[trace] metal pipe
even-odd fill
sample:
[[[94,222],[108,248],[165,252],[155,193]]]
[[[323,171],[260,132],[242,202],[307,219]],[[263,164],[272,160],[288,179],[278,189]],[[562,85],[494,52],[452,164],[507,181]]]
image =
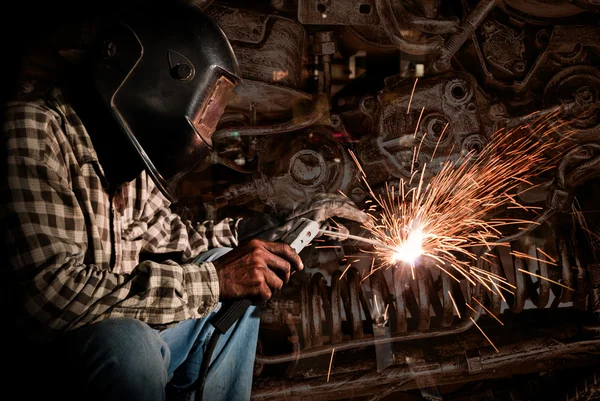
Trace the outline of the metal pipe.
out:
[[[437,36],[425,40],[421,42],[412,42],[408,41],[402,36],[400,27],[394,13],[394,9],[391,5],[390,0],[376,0],[376,7],[381,23],[389,38],[400,50],[406,53],[416,55],[425,55],[435,53],[439,53],[442,49],[444,41],[441,36]]]
[[[427,339],[459,334],[468,331],[473,325],[473,321],[469,320],[453,327],[421,332],[414,332],[398,334],[389,337],[375,338],[367,338],[347,341],[341,344],[334,344],[311,349],[306,351],[301,351],[297,353],[291,353],[272,356],[256,355],[256,362],[266,364],[276,364],[296,361],[296,360],[331,354],[332,350],[338,352],[351,349],[401,342],[419,339]],[[480,315],[478,315],[472,319],[477,320]]]
[[[328,55],[321,56],[323,72],[323,90],[326,95],[330,97],[332,85],[331,57],[332,56]]]
[[[327,383],[321,377],[302,381],[292,384],[288,381],[276,382],[270,387],[260,388],[253,392],[252,400],[300,400],[304,399],[319,400],[331,399],[332,395],[350,394],[356,396],[372,394],[372,388],[379,388],[384,391],[394,384],[398,391],[416,388],[418,379],[423,378],[438,384],[449,384],[464,380],[466,376],[471,378],[502,377],[515,373],[519,368],[528,369],[536,369],[545,360],[580,354],[597,355],[600,351],[600,339],[596,339],[572,342],[562,342],[554,339],[548,346],[549,337],[542,337],[523,342],[499,347],[499,353],[483,348],[470,350],[469,354],[460,359],[455,356],[448,357],[429,365],[429,369],[414,370],[409,365],[393,366],[380,372],[374,371],[345,373],[337,375]]]
[[[283,123],[276,124],[265,126],[250,126],[220,129],[214,132],[213,137],[213,141],[221,140],[225,137],[230,136],[254,136],[269,135],[292,132],[306,128],[319,121],[325,114],[328,109],[328,99],[326,94],[318,94],[312,110],[305,114],[296,117]]]

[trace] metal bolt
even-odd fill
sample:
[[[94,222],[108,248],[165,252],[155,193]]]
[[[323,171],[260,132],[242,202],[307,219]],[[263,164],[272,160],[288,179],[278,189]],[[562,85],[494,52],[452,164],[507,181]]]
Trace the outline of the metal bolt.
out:
[[[495,28],[495,23],[492,21],[488,20],[484,22],[482,27],[487,33],[492,32]]]
[[[513,66],[513,71],[516,73],[523,73],[525,70],[525,63],[520,61],[516,62],[515,62]]]
[[[331,115],[330,119],[331,123],[333,126],[337,126],[339,125],[341,121],[339,116],[337,115]]]
[[[365,113],[369,113],[373,111],[375,107],[375,100],[373,96],[369,96],[362,98],[360,104],[360,109]]]
[[[318,31],[314,33],[313,52],[316,55],[331,55],[335,54],[336,50],[336,44],[334,35],[333,31]]]

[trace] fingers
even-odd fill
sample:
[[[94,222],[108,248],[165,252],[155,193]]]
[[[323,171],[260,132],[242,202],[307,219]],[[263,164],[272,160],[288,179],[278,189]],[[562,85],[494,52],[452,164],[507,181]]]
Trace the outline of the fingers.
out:
[[[256,296],[263,301],[266,301],[272,297],[273,292],[265,281],[258,288],[258,293],[254,295]]]
[[[284,259],[290,264],[292,269],[302,270],[304,266],[302,261],[299,255],[288,245],[284,243],[280,242],[263,242],[262,244],[267,251]]]
[[[283,287],[284,281],[273,271],[265,268],[264,275],[264,282],[269,287],[269,292],[265,292],[264,286],[261,286],[260,295],[261,297],[268,294],[268,297],[265,299],[269,299],[273,293],[279,290]],[[289,276],[289,270],[288,272],[288,278]]]
[[[219,278],[220,299],[260,298],[262,300],[268,300],[272,295],[280,290],[290,279],[292,266],[297,269],[303,269],[302,261],[289,245],[283,243],[269,242],[254,239],[213,262]]]
[[[276,255],[265,250],[261,257],[263,261],[270,270],[268,270],[272,272],[278,276],[284,283],[288,283],[291,272],[291,264],[286,260]]]

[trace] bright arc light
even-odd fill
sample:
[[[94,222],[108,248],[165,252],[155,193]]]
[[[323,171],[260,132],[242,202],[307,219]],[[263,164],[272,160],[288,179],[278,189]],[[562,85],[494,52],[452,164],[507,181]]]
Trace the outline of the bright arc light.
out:
[[[392,263],[400,261],[407,263],[412,264],[424,253],[422,246],[423,246],[423,233],[419,230],[414,230],[416,231],[411,231],[407,238],[401,245],[397,246],[397,249],[392,258]]]

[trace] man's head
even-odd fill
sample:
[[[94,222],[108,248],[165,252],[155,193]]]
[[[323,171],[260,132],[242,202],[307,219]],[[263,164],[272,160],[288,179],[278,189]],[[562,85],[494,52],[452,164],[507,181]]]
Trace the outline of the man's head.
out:
[[[208,161],[212,145],[211,137],[234,86],[241,81],[239,67],[231,46],[223,32],[210,18],[193,6],[173,6],[164,9],[130,13],[93,26],[94,47],[92,69],[94,87],[107,109],[141,158],[147,171],[162,192],[172,201],[176,201],[175,189],[178,180],[184,174]]]

